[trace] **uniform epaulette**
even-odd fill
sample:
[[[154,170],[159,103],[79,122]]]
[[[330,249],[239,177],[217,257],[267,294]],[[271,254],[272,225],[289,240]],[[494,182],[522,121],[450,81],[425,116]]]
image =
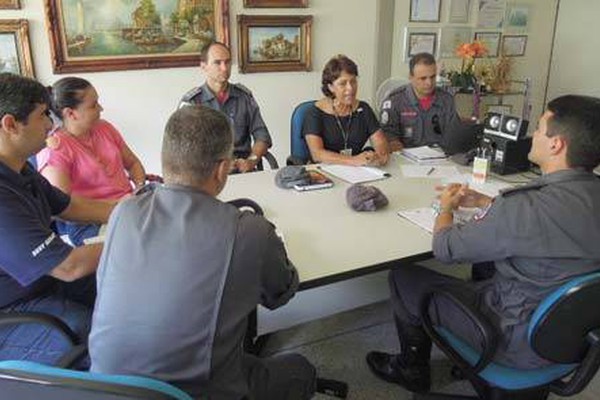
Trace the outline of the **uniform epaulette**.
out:
[[[181,100],[183,102],[189,102],[194,98],[202,93],[202,86],[198,86],[190,90],[186,93],[184,95]]]
[[[537,190],[547,185],[543,182],[534,182],[536,183],[532,183],[521,186],[510,188],[505,189],[500,191],[500,196],[505,197],[507,197],[517,193],[525,192],[526,191]]]
[[[394,89],[389,93],[387,97],[389,98],[393,96],[395,96],[404,92],[405,92],[408,87],[405,85],[403,85]]]
[[[251,90],[242,84],[241,83],[238,83],[234,84],[230,84],[234,87],[238,89],[251,97],[253,97],[253,94]]]

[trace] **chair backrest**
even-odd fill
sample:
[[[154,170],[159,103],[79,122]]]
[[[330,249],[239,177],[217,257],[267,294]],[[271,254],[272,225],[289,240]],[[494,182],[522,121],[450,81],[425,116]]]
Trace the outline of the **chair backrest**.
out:
[[[302,134],[302,128],[306,112],[315,102],[315,100],[312,100],[303,102],[296,106],[291,116],[290,145],[290,156],[304,163],[310,160],[310,153],[306,143]]]
[[[26,361],[1,361],[0,366],[0,390],[2,398],[19,399],[29,399],[36,398],[48,400],[73,400],[77,399],[96,400],[131,399],[162,400],[192,400],[191,396],[177,388],[164,382],[153,379],[135,376],[117,375],[112,375],[68,370]]]
[[[409,83],[409,80],[405,78],[388,78],[380,84],[376,92],[375,98],[377,110],[381,112],[383,101],[388,97],[391,92],[399,87]]]
[[[600,327],[600,313],[597,308],[600,303],[600,271],[575,278],[554,291],[540,303],[533,315],[529,325],[528,337],[531,346],[540,356],[557,363],[579,363],[586,354],[590,345],[586,338],[589,332]]]

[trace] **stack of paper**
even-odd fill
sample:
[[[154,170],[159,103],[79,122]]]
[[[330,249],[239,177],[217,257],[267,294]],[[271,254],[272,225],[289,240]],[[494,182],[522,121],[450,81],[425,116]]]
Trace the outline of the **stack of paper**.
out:
[[[373,181],[380,180],[389,177],[390,175],[382,170],[374,167],[349,166],[343,165],[328,165],[324,164],[319,167],[323,171],[352,184]]]
[[[427,146],[420,146],[422,147],[406,148],[401,151],[403,155],[413,161],[417,162],[421,164],[428,163],[434,163],[438,162],[447,158],[445,154],[442,150],[438,148],[434,148]]]

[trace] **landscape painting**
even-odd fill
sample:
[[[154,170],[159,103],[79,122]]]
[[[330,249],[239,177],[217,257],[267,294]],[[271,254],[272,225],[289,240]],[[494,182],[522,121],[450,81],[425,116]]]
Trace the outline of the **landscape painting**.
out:
[[[47,23],[52,35],[53,64],[55,72],[96,71],[123,69],[152,68],[196,65],[199,61],[199,51],[206,44],[214,40],[229,43],[228,24],[228,0],[97,0],[93,1],[75,0],[46,0]]]
[[[251,72],[305,71],[311,70],[311,38],[312,16],[308,15],[283,16],[247,15],[238,15],[238,60],[240,72],[244,73]]]
[[[19,20],[0,20],[0,72],[7,72],[34,78],[34,73],[30,49],[28,33],[28,21],[20,18]]]

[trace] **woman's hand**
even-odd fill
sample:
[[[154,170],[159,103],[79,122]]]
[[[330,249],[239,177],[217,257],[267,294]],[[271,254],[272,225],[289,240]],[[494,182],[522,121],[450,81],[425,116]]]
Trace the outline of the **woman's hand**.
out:
[[[353,164],[356,166],[362,166],[371,165],[372,159],[373,161],[376,157],[376,153],[372,151],[365,151],[352,157]]]

